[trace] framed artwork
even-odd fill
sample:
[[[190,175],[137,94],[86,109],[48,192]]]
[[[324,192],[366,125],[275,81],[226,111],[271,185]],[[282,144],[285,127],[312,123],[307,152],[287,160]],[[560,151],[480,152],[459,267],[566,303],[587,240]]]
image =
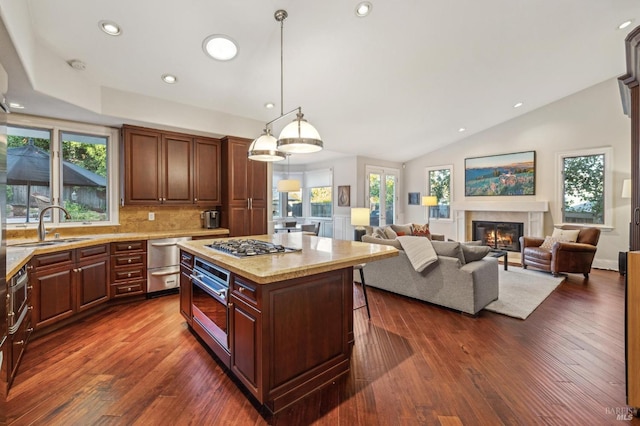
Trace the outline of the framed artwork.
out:
[[[506,196],[535,195],[535,151],[522,152],[471,158],[465,159],[465,196]]]
[[[411,205],[420,205],[420,193],[418,192],[409,192],[408,195],[408,204]]]
[[[338,206],[342,207],[349,206],[350,206],[350,187],[351,186],[348,185],[344,186],[338,186]]]

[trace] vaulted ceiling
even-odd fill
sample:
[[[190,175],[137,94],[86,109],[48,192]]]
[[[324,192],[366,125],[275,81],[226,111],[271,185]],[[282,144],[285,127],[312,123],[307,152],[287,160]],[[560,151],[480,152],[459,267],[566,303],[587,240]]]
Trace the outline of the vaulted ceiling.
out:
[[[356,0],[301,1],[237,0],[175,2],[166,0],[116,0],[102,1],[0,0],[0,11],[5,26],[0,33],[0,54],[12,82],[7,99],[25,105],[24,113],[119,125],[124,119],[103,99],[121,93],[170,102],[176,115],[188,115],[188,108],[245,120],[245,129],[256,127],[242,137],[258,137],[264,123],[280,115],[280,27],[272,15],[278,9],[286,9],[289,15],[284,24],[284,112],[301,105],[307,119],[320,131],[327,152],[298,162],[334,155],[361,155],[404,162],[599,83],[625,73],[624,37],[640,22],[640,3],[636,0],[523,0],[394,1],[370,0],[374,8],[365,19],[355,16]],[[239,44],[239,56],[225,63],[205,56],[201,44],[209,34],[227,34]],[[124,29],[119,37],[107,36],[97,27],[100,20],[115,21]],[[74,70],[65,63],[75,58],[87,65],[83,71]],[[178,82],[169,86],[159,78],[167,72],[178,76]],[[137,120],[154,125],[154,117],[140,114]],[[213,126],[200,131],[223,134],[226,129]],[[625,29],[618,29],[618,24],[631,19],[635,21]],[[100,102],[87,100],[94,89]],[[276,105],[270,110],[263,106],[269,101]]]

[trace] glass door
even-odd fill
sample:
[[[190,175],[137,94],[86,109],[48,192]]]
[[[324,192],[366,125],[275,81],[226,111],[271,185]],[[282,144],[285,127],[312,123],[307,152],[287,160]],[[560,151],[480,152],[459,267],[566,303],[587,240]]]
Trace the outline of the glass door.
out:
[[[381,226],[395,223],[397,212],[397,203],[398,199],[397,194],[398,180],[399,170],[387,169],[382,169],[371,167],[367,167],[367,172],[368,198],[370,213],[370,226]]]

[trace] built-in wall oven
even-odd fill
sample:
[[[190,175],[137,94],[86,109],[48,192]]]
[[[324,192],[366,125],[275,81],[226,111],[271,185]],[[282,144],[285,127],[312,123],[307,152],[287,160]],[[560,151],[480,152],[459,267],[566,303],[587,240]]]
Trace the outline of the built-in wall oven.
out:
[[[27,304],[30,287],[28,281],[27,266],[25,265],[10,279],[8,288],[7,305],[7,317],[9,334],[14,334],[19,328],[27,313],[28,309]]]
[[[228,353],[229,347],[228,332],[229,318],[227,301],[229,293],[230,272],[195,256],[193,271],[191,275],[192,297],[192,310],[193,320],[224,348]]]

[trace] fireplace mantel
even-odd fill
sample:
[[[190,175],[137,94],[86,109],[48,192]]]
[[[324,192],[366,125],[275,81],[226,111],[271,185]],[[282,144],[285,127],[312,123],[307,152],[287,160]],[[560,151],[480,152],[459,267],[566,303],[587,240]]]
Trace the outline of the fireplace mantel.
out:
[[[452,203],[452,208],[454,220],[456,224],[456,239],[459,241],[467,241],[471,235],[469,222],[477,211],[476,215],[488,216],[486,212],[494,212],[498,215],[512,215],[508,218],[501,218],[497,220],[518,221],[523,222],[525,235],[538,236],[543,236],[544,228],[544,214],[549,211],[549,201],[514,201],[512,197],[509,201],[498,200],[486,201],[465,201]]]

